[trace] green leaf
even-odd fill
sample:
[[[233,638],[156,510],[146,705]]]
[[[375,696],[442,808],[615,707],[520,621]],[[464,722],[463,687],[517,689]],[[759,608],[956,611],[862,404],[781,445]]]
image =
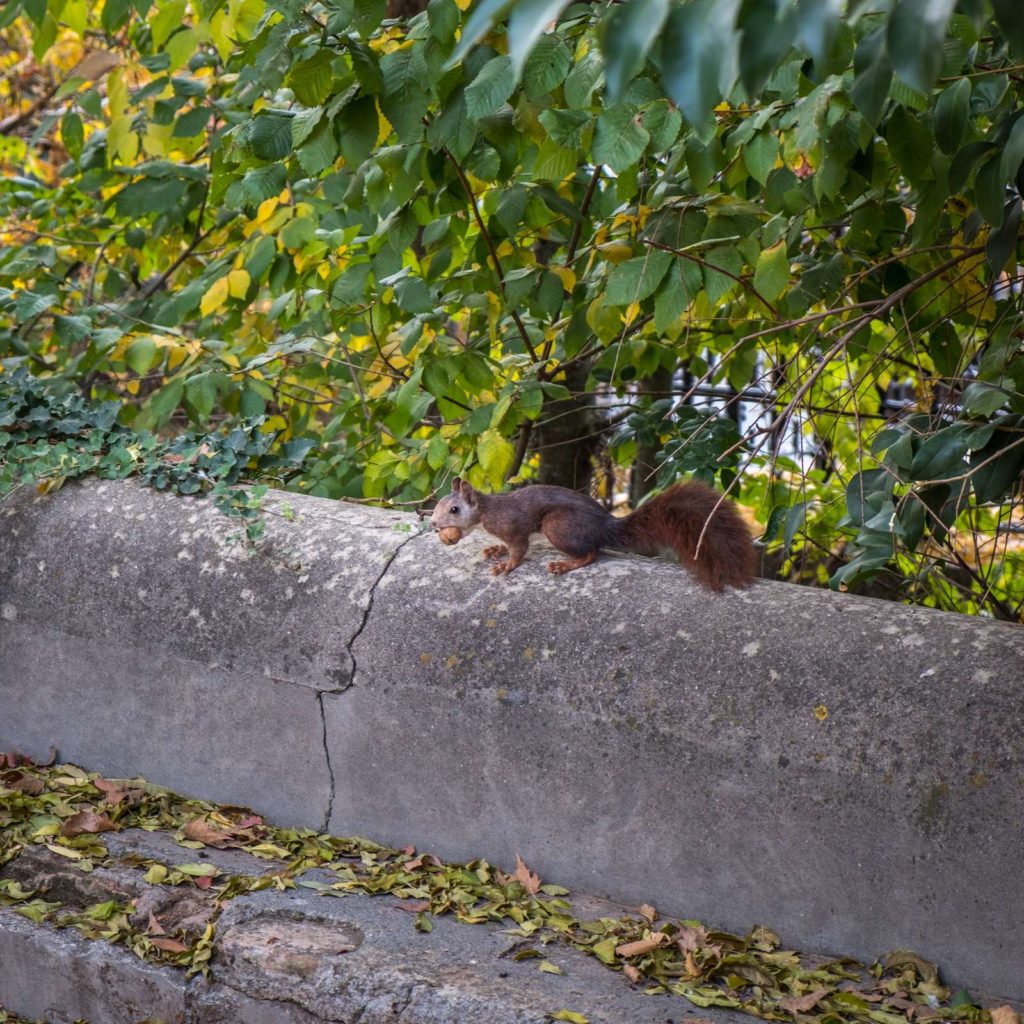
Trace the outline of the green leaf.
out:
[[[407,143],[415,140],[423,134],[422,120],[429,106],[429,96],[425,88],[430,78],[421,47],[415,47],[390,52],[381,59],[381,66],[384,88],[381,104],[382,109],[402,143]]]
[[[908,180],[915,184],[932,177],[932,166],[931,161],[934,148],[934,139],[926,124],[903,106],[897,106],[890,117],[886,130],[886,138],[890,148],[900,168]]]
[[[990,231],[986,244],[986,254],[988,262],[996,274],[1000,273],[1017,250],[1022,212],[1022,204],[1019,196],[1006,205],[1003,222],[999,228]]]
[[[548,108],[541,112],[538,119],[546,130],[549,138],[559,146],[574,149],[581,145],[585,128],[593,121],[590,114],[583,111]]]
[[[698,0],[687,5],[673,9],[666,22],[660,53],[662,78],[667,92],[693,124],[703,123],[726,90],[731,88],[735,64],[736,36],[734,29],[738,0]]]
[[[292,117],[278,112],[257,113],[248,136],[249,147],[255,156],[263,160],[280,160],[289,155],[292,149]]]
[[[645,255],[633,258],[617,265],[609,276],[605,296],[606,301],[613,305],[625,305],[640,301],[654,294],[665,275],[673,259],[673,255],[662,250],[650,249]]]
[[[789,282],[790,265],[786,250],[786,240],[782,239],[772,247],[764,250],[759,254],[754,275],[753,284],[756,291],[769,302],[774,302],[785,290]]]
[[[885,46],[885,35],[883,29],[879,28],[863,37],[858,44],[854,54],[855,79],[849,95],[857,109],[872,127],[877,125],[881,117],[893,75],[893,68]]]
[[[1000,163],[1000,173],[1005,181],[1012,181],[1016,175],[1024,159],[1024,113],[1017,115],[1005,145]]]
[[[69,110],[61,120],[61,139],[70,156],[75,160],[80,156],[84,142],[84,126],[81,118],[75,111]]]
[[[797,41],[812,58],[819,70],[827,67],[840,26],[843,12],[843,0],[798,0],[797,29]]]
[[[900,0],[894,6],[889,19],[887,37],[889,55],[895,71],[908,85],[925,93],[929,92],[942,66],[944,41],[949,20],[957,0]]]
[[[238,184],[241,195],[250,203],[257,204],[280,194],[287,182],[287,175],[283,164],[278,163],[265,167],[257,168],[246,172]]]
[[[523,84],[529,99],[538,99],[553,90],[563,82],[572,65],[572,57],[566,44],[555,33],[540,37],[527,59],[523,72]]]
[[[534,46],[546,31],[549,24],[556,20],[564,8],[568,6],[569,0],[516,0],[510,14],[508,28],[508,51],[513,63],[517,81]]]
[[[481,0],[474,7],[462,30],[459,42],[445,65],[446,70],[462,61],[471,48],[476,45],[498,20],[512,6],[513,0]]]
[[[1024,20],[1021,16],[1021,11],[1019,0],[992,0],[992,5],[997,22],[1010,45],[1010,49],[1018,59],[1024,59]]]
[[[992,158],[980,168],[975,178],[974,193],[975,203],[987,222],[995,227],[1001,225],[1003,221],[1006,192],[1005,179],[1002,174],[1000,159]]]
[[[928,437],[915,446],[915,450],[909,473],[913,480],[924,481],[939,479],[950,474],[963,471],[969,446],[969,428],[963,425],[958,425],[943,429]]]
[[[658,38],[669,12],[669,0],[631,0],[631,2],[611,7],[602,24],[601,47],[605,62],[606,86],[606,103],[615,106],[622,98],[627,85],[643,67],[649,52]]]
[[[372,96],[365,96],[356,99],[347,104],[337,115],[334,122],[337,141],[346,163],[352,169],[359,167],[369,156],[373,149],[379,130],[379,125],[376,104]]]
[[[971,88],[970,79],[962,78],[942,91],[935,106],[935,131],[936,139],[941,150],[948,155],[953,155],[957,152],[967,126]]]
[[[362,38],[367,39],[378,28],[386,13],[386,0],[355,0],[353,21]]]
[[[289,73],[287,81],[299,102],[308,107],[316,107],[324,101],[330,93],[333,80],[332,61],[333,56],[330,51],[320,50],[311,58],[294,65]]]
[[[511,59],[506,56],[499,56],[488,61],[465,90],[465,99],[467,115],[471,120],[478,121],[495,113],[508,99],[515,87],[515,79]]]
[[[125,351],[125,362],[138,376],[145,376],[159,359],[158,349],[154,340],[150,337],[141,337],[132,342]]]
[[[460,11],[454,0],[430,0],[427,8],[430,31],[432,37],[442,43],[447,43],[453,39],[460,22]]]
[[[479,435],[477,442],[477,457],[493,489],[498,490],[504,485],[506,475],[513,463],[515,453],[512,444],[493,428],[489,428]]]
[[[207,372],[189,379],[185,386],[185,397],[201,419],[207,419],[212,411],[216,401],[217,391],[216,384],[212,374]]]
[[[647,146],[649,135],[637,121],[635,107],[624,105],[605,110],[597,119],[592,149],[595,162],[607,165],[619,175],[637,162]]]
[[[970,416],[980,418],[988,417],[1007,403],[1009,396],[1005,389],[980,381],[972,381],[964,391],[962,400],[965,413]]]

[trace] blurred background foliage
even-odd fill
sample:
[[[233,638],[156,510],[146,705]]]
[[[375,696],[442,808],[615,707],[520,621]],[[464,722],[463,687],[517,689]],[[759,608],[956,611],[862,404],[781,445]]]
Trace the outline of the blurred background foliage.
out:
[[[1016,0],[630,0],[602,5],[549,0],[10,0],[0,13],[0,380],[7,379],[7,416],[0,407],[0,490],[38,474],[53,483],[119,447],[105,473],[156,475],[153,452],[201,451],[203,435],[245,436],[256,478],[268,464],[289,468],[276,482],[316,495],[420,504],[442,493],[456,471],[485,489],[538,480],[587,490],[611,506],[693,473],[742,502],[765,541],[765,574],[1019,621],[1024,604],[1021,485],[1024,462],[1024,366],[1019,249],[1024,153],[1024,14]],[[39,427],[70,396],[115,413],[116,439]],[[126,445],[124,430],[149,441]]]

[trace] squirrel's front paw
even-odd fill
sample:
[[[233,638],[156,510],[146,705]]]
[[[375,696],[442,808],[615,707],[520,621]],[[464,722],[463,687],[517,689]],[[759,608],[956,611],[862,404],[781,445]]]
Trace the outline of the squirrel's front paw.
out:
[[[564,574],[575,567],[573,564],[565,561],[551,561],[547,563],[548,573],[558,575]]]
[[[506,559],[509,553],[507,547],[503,545],[493,545],[484,548],[482,551],[483,558],[486,560],[501,559]]]

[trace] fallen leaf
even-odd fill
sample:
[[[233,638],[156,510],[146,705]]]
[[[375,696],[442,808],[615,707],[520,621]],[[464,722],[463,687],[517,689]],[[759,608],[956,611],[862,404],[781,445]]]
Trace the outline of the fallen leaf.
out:
[[[684,953],[689,952],[694,952],[701,948],[706,942],[707,938],[707,931],[702,927],[696,927],[686,926],[681,928],[677,934],[677,941],[680,951]]]
[[[403,868],[408,871],[412,871],[417,869],[422,866],[424,859],[422,856],[410,860],[403,863]]]
[[[991,1009],[992,1024],[1020,1024],[1020,1017],[1009,1005],[1005,1005]]]
[[[557,975],[562,975],[562,971],[561,968],[547,960],[543,960],[538,966],[538,970],[542,972]]]
[[[201,876],[195,877],[194,882],[197,888],[201,890],[205,890],[209,889],[213,881],[213,875],[203,875]]]
[[[256,815],[248,815],[240,819],[237,825],[237,829],[247,829],[257,825],[263,825],[264,823],[262,816]]]
[[[644,904],[639,907],[639,914],[653,924],[657,917],[657,911],[652,905]]]
[[[200,818],[190,820],[185,826],[184,831],[185,837],[191,840],[200,842],[209,846],[223,848],[231,837],[226,833],[214,828],[204,820]]]
[[[662,945],[669,940],[669,936],[663,932],[658,932],[646,939],[638,940],[617,946],[615,950],[616,954],[626,958],[647,954]]]
[[[60,830],[62,836],[69,837],[87,833],[91,834],[116,830],[117,826],[107,815],[88,810],[82,810],[72,815],[62,823]]]
[[[159,936],[167,934],[165,930],[152,912],[150,912],[147,927],[147,931],[150,936]]]
[[[535,894],[539,891],[541,883],[539,875],[531,872],[518,853],[516,853],[516,869],[511,878],[520,882],[528,893]]]
[[[430,906],[430,900],[407,900],[405,901],[399,901],[394,904],[396,908],[407,912],[418,913],[429,910]]]
[[[589,1018],[580,1013],[568,1010],[561,1010],[549,1015],[553,1021],[565,1021],[571,1024],[589,1024]]]
[[[630,981],[634,983],[639,982],[642,976],[640,971],[634,966],[628,963],[623,965],[623,972]]]
[[[32,796],[37,795],[43,791],[45,787],[43,780],[25,773],[16,769],[12,769],[0,774],[0,784],[8,788],[20,791]]]
[[[828,994],[826,989],[817,989],[801,997],[792,996],[783,998],[779,1000],[779,1005],[783,1008],[792,1013],[806,1013],[816,1006],[824,996]]]
[[[936,966],[930,962],[905,949],[897,949],[888,954],[883,961],[884,968],[888,970],[897,971],[907,967],[913,967],[923,982],[938,982],[938,972]]]
[[[166,952],[177,953],[187,952],[188,948],[185,944],[176,939],[169,937],[154,937],[149,940],[152,945]]]

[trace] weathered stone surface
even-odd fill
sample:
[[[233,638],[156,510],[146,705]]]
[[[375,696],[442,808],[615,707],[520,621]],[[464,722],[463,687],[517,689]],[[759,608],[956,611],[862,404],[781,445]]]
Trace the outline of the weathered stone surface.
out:
[[[947,978],[999,995],[1024,997],[1024,890],[1016,883],[1024,850],[1024,740],[1018,727],[1024,631],[1009,625],[764,582],[744,592],[708,595],[677,567],[610,557],[562,578],[547,576],[541,548],[509,579],[495,579],[478,560],[483,537],[471,536],[452,548],[414,532],[414,518],[293,496],[277,497],[297,514],[270,517],[269,545],[252,556],[226,544],[235,526],[201,503],[157,495],[128,484],[102,484],[4,503],[0,515],[0,745],[42,753],[55,744],[62,756],[114,775],[139,773],[185,792],[253,806],[281,823],[323,825],[331,808],[331,830],[510,864],[516,851],[547,878],[739,930],[761,921],[781,931],[787,944],[872,958],[901,945],[942,963]]]
[[[94,1024],[135,1024],[151,1018],[171,1024],[185,1024],[187,1018],[184,972],[147,964],[125,950],[102,942],[85,940],[73,928],[60,931],[36,925],[8,908],[0,908],[0,1006],[25,1018],[46,1020],[49,1024],[70,1024],[81,1019]]]
[[[437,919],[431,934],[420,933],[394,897],[322,897],[303,889],[254,893],[231,901],[218,923],[211,977],[186,979],[184,971],[150,966],[122,948],[84,939],[77,932],[33,924],[10,909],[0,909],[0,1006],[25,1016],[65,1024],[81,1018],[94,1024],[137,1024],[145,1019],[172,1024],[471,1024],[548,1024],[550,1013],[567,1008],[583,1014],[594,1024],[659,1024],[693,1015],[693,1006],[678,997],[651,998],[581,951],[551,945],[543,955],[563,970],[561,977],[539,972],[536,960],[513,960],[522,942],[498,925],[462,926],[450,918]],[[53,893],[77,892],[84,875],[68,860],[27,851],[19,856],[21,878],[48,885]],[[146,885],[140,871],[117,866],[101,870],[109,891],[120,895],[136,892],[140,906],[154,893],[179,893],[181,888]],[[700,1013],[714,1024],[742,1024],[750,1018],[714,1008]],[[621,916],[623,908],[596,901],[586,909],[591,915]],[[334,880],[327,872],[315,872],[320,881]]]
[[[946,966],[946,976],[1008,995],[1023,993],[1024,897],[1017,869],[1024,852],[1024,740],[1016,724],[1024,675],[1024,631],[1012,626],[766,582],[745,591],[709,596],[675,566],[611,558],[561,578],[547,576],[541,550],[509,579],[491,577],[478,560],[482,538],[448,549],[426,537],[403,548],[377,590],[372,615],[354,647],[358,669],[353,689],[324,701],[336,790],[331,827],[397,842],[409,837],[447,857],[485,855],[507,865],[517,850],[544,875],[625,900],[652,899],[659,907],[736,930],[767,922],[794,945],[873,958],[894,947],[910,947]]]
[[[300,498],[301,512],[293,513],[286,495],[269,501],[268,540],[257,556],[233,539],[240,527],[205,501],[178,498],[132,484],[95,482],[67,487],[52,497],[20,492],[0,506],[0,749],[15,747],[41,757],[54,745],[62,757],[114,776],[142,773],[169,786],[222,802],[250,804],[285,824],[325,824],[332,786],[324,752],[319,692],[348,686],[353,672],[350,645],[362,626],[375,583],[407,535],[396,515],[373,516],[339,503]]]

